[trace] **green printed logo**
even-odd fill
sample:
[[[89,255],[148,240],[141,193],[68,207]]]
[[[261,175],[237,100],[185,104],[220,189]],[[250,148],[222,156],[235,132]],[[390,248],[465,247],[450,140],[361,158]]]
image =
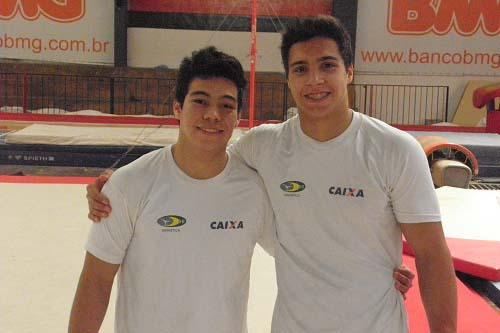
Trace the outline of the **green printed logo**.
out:
[[[290,193],[294,193],[302,191],[306,188],[305,184],[299,181],[286,181],[280,185],[280,188],[284,191]]]
[[[187,220],[184,217],[175,215],[169,215],[161,217],[157,221],[157,222],[160,226],[170,228],[174,228],[179,227],[185,224],[186,224]]]

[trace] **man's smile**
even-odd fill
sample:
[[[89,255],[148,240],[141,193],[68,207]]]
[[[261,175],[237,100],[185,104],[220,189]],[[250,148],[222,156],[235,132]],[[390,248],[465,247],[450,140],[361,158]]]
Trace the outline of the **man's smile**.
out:
[[[329,92],[315,92],[317,93],[313,93],[305,94],[304,97],[309,100],[316,101],[320,101],[328,97],[331,93]]]
[[[201,130],[203,132],[211,134],[215,134],[224,132],[224,130],[220,129],[207,127],[203,127],[197,126],[197,129]]]

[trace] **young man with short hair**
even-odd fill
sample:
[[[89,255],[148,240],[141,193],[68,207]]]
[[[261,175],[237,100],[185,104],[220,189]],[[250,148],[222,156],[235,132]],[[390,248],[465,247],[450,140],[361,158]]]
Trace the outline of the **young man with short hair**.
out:
[[[413,137],[382,122],[354,111],[348,107],[347,85],[353,80],[353,58],[349,34],[337,19],[325,16],[299,21],[288,29],[282,39],[281,51],[289,88],[298,107],[298,116],[278,125],[262,125],[250,131],[231,147],[263,178],[275,213],[279,245],[276,249],[278,292],[272,325],[274,333],[352,332],[391,333],[408,332],[407,320],[402,297],[392,286],[392,268],[402,263],[402,233],[414,249],[422,297],[431,332],[456,332],[456,290],[454,270],[441,225],[439,207],[425,155],[419,144]]]
[[[211,47],[200,50],[182,61],[177,82],[174,112],[180,123],[178,140],[175,144],[149,153],[115,172],[103,190],[114,207],[113,214],[100,224],[93,224],[86,248],[87,252],[71,314],[69,332],[97,332],[105,315],[115,274],[120,269],[115,325],[115,332],[245,333],[251,259],[256,241],[272,254],[275,240],[272,208],[261,180],[256,173],[226,151],[226,146],[238,121],[245,80],[243,70],[237,59]]]

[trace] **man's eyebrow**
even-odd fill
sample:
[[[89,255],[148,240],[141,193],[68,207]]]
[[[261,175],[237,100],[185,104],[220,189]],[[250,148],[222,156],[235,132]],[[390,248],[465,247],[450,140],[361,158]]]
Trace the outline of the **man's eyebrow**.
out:
[[[334,56],[324,56],[317,59],[320,61],[328,61],[330,60],[335,61],[339,61],[339,58]],[[295,62],[294,62],[290,64],[290,67],[307,64],[307,62],[302,60],[300,60]]]
[[[306,62],[301,60],[294,62],[289,65],[291,67],[298,65],[302,65],[306,64]]]
[[[334,56],[324,56],[318,59],[321,61],[325,61],[328,60],[339,61],[339,58]]]
[[[201,90],[199,91],[194,91],[189,93],[189,95],[202,95],[207,97],[211,97],[210,96],[207,92]]]
[[[237,102],[236,98],[234,96],[230,95],[226,95],[222,96],[222,98],[226,98],[231,100],[235,102]]]
[[[190,96],[197,95],[201,95],[206,97],[210,97],[210,94],[202,90],[198,90],[200,91],[194,91],[189,93]],[[235,102],[238,100],[234,97],[234,96],[226,94],[221,97],[222,99],[226,98],[231,100]]]

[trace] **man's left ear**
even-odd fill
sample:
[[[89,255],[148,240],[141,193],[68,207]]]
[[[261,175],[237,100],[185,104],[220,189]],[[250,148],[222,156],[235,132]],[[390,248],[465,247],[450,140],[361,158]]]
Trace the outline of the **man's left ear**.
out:
[[[354,70],[352,65],[350,66],[346,69],[346,73],[348,81],[348,83],[352,83],[353,80]]]
[[[180,114],[182,110],[181,104],[177,101],[174,101],[173,106],[173,110],[175,118],[178,120],[180,119]]]
[[[241,111],[239,112],[237,112],[237,116],[234,126],[235,129],[238,125],[240,120],[240,115]]]

